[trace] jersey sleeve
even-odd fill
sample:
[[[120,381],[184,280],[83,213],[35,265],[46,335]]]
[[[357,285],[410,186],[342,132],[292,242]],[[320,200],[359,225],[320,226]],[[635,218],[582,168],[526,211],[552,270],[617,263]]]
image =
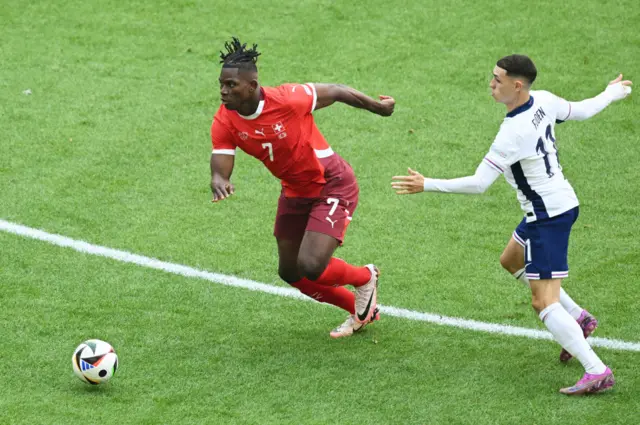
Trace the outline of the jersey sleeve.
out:
[[[553,111],[555,112],[555,116],[556,124],[560,124],[569,119],[571,112],[571,106],[570,102],[552,93],[547,91],[543,91],[542,93],[547,96],[548,100],[552,106]]]
[[[228,128],[214,117],[211,128],[212,149],[212,154],[235,155],[236,145],[232,135]]]
[[[520,150],[519,142],[520,137],[517,133],[513,133],[507,130],[503,125],[497,135],[489,151],[485,156],[483,160],[484,162],[500,173],[504,173],[504,171],[519,160]]]
[[[485,161],[483,161],[478,166],[474,175],[460,178],[443,180],[444,179],[436,179],[424,178],[424,191],[434,191],[450,193],[480,194],[485,192],[501,174],[497,169]]]
[[[284,96],[286,97],[287,101],[298,115],[303,116],[312,113],[316,106],[317,98],[317,94],[315,86],[311,83],[307,83],[305,84],[286,84],[280,87],[284,90]]]

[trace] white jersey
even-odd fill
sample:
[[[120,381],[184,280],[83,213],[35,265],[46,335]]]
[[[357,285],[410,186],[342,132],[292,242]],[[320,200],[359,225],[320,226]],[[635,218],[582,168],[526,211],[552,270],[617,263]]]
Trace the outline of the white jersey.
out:
[[[505,176],[507,182],[517,190],[517,197],[525,214],[527,222],[559,215],[579,205],[577,197],[571,185],[564,177],[558,158],[554,129],[556,122],[561,122],[569,116],[570,112],[569,102],[546,91],[531,91],[531,96],[528,102],[508,113],[484,161]]]

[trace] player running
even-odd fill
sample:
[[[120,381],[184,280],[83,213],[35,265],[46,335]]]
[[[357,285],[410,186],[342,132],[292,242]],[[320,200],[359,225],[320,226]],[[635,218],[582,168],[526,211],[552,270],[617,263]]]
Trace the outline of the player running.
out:
[[[495,101],[506,104],[508,112],[490,149],[473,176],[447,180],[424,178],[420,173],[409,169],[409,176],[395,176],[391,185],[400,195],[429,191],[475,194],[482,193],[502,174],[515,189],[525,217],[515,231],[501,258],[502,265],[531,288],[533,308],[539,313],[539,317],[563,348],[562,361],[575,356],[585,368],[585,374],[574,386],[560,389],[561,393],[572,395],[598,392],[612,387],[615,381],[612,372],[595,353],[585,339],[595,328],[597,321],[587,312],[573,302],[561,287],[562,280],[568,276],[567,254],[570,231],[578,215],[578,199],[572,187],[563,174],[558,158],[554,129],[555,124],[568,120],[582,120],[592,117],[614,101],[622,99],[631,93],[631,81],[622,81],[622,75],[612,81],[604,91],[596,97],[578,102],[569,102],[546,91],[529,91],[538,73],[531,59],[522,55],[511,55],[500,59],[495,66],[490,86]]]
[[[377,101],[349,87],[335,84],[286,84],[276,87],[259,86],[256,62],[259,55],[255,43],[251,49],[234,37],[231,42],[225,43],[226,53],[221,52],[222,68],[219,79],[222,104],[214,117],[211,129],[213,149],[211,157],[211,186],[214,203],[223,200],[235,192],[230,179],[234,166],[235,150],[239,148],[262,162],[283,185],[277,208],[274,234],[277,241],[279,257],[279,275],[283,280],[315,300],[337,306],[349,312],[348,319],[329,334],[335,338],[349,336],[373,321],[379,319],[377,304],[378,269],[372,264],[361,267],[351,265],[333,256],[335,249],[343,243],[346,230],[357,207],[359,190],[352,167],[332,150],[315,124],[312,112],[339,102],[384,116],[393,114],[395,101],[391,97],[383,96]],[[355,286],[355,294],[348,290],[345,285]]]

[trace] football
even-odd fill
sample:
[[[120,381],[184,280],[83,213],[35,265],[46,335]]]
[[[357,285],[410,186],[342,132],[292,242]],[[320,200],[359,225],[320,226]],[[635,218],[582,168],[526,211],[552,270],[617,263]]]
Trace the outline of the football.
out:
[[[115,374],[118,366],[118,359],[114,349],[110,344],[104,341],[96,339],[90,339],[82,343],[77,347],[72,356],[72,364],[75,375],[84,382],[89,384],[96,385],[106,382]]]

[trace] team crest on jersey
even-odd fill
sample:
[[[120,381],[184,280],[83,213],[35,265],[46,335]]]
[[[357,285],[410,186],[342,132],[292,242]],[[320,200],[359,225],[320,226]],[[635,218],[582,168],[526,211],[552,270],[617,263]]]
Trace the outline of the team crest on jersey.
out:
[[[277,123],[272,125],[272,127],[275,133],[278,134],[284,132],[285,128],[281,121],[277,122]]]
[[[246,132],[238,132],[238,137],[243,140],[247,140],[248,136],[248,133]]]
[[[280,121],[275,124],[272,124],[272,128],[274,132],[278,137],[280,139],[284,139],[287,135],[285,131],[285,127],[282,123],[281,121]]]

